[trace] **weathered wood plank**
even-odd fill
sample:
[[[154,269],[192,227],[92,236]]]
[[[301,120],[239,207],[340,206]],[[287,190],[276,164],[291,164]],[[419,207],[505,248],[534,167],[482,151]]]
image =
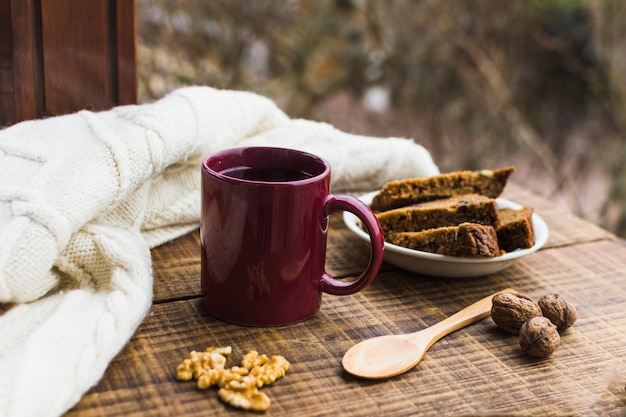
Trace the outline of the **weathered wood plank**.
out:
[[[129,344],[110,365],[103,379],[67,416],[100,416],[229,415],[233,411],[219,401],[214,390],[200,391],[191,383],[181,383],[174,380],[174,368],[190,350],[201,350],[212,345],[229,345],[233,346],[232,364],[236,363],[248,349],[270,354],[284,354],[294,365],[286,377],[263,390],[273,399],[270,415],[340,415],[358,416],[391,414],[398,415],[465,415],[488,414],[559,415],[619,415],[626,399],[624,388],[609,385],[612,374],[626,368],[626,272],[626,245],[621,241],[606,240],[547,249],[522,260],[507,270],[487,277],[466,279],[434,279],[396,270],[382,272],[369,287],[356,295],[343,297],[325,296],[321,311],[311,319],[294,325],[274,328],[249,328],[222,322],[204,312],[198,298],[156,304]],[[361,381],[346,375],[339,366],[343,353],[356,342],[375,335],[410,332],[432,325],[477,299],[504,287],[514,287],[534,297],[557,292],[571,299],[578,307],[579,319],[573,327],[563,334],[561,345],[549,360],[535,360],[521,354],[516,337],[503,333],[488,319],[449,335],[433,346],[425,358],[414,370],[392,379],[378,382]]]

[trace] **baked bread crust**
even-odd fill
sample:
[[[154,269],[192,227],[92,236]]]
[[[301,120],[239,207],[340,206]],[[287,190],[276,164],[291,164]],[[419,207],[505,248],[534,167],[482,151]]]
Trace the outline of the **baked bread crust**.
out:
[[[375,211],[382,212],[418,203],[460,195],[469,194],[479,194],[493,198],[500,196],[510,176],[515,170],[514,166],[510,166],[493,170],[467,171],[459,171],[423,178],[414,178],[389,182],[383,186],[377,195],[373,197],[371,208]]]
[[[401,231],[406,232],[415,232],[427,229],[448,226],[455,226],[467,222],[488,225],[495,227],[498,221],[499,209],[494,199],[479,194],[469,194],[412,205],[376,214],[384,234]]]
[[[388,242],[393,244],[411,249],[444,255],[464,257],[495,257],[502,254],[494,226],[471,223],[463,223],[457,226],[440,227],[416,232],[402,232],[392,233],[387,236]]]
[[[519,210],[508,208],[500,209],[500,215],[496,230],[501,250],[508,252],[518,249],[525,249],[534,246],[535,242],[535,235],[532,220],[533,208],[526,206]]]
[[[470,171],[458,171],[429,177],[393,181],[385,184],[373,199],[371,206],[377,217],[386,240],[390,243],[411,249],[452,256],[473,257],[494,257],[519,249],[531,248],[535,243],[534,226],[532,222],[533,207],[524,207],[519,210],[508,208],[499,209],[496,200],[501,194],[515,168],[511,166],[492,170]]]

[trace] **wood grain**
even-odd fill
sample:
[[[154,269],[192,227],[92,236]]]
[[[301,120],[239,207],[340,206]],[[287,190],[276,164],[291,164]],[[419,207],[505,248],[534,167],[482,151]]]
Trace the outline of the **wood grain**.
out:
[[[0,127],[20,121],[39,117],[44,114],[43,73],[41,54],[41,15],[37,0],[5,0],[0,3],[0,65]]]
[[[197,231],[153,250],[155,277],[155,305],[130,342],[110,365],[103,379],[66,416],[109,416],[230,415],[236,412],[218,400],[215,390],[199,391],[194,384],[175,381],[175,367],[192,350],[202,350],[211,345],[229,345],[234,348],[229,364],[235,365],[250,348],[269,354],[283,354],[293,367],[283,379],[263,389],[273,401],[268,415],[424,416],[441,415],[588,415],[621,416],[626,399],[623,383],[626,373],[626,243],[591,224],[576,218],[576,230],[571,229],[571,217],[563,215],[535,195],[525,201],[536,205],[555,235],[552,244],[497,274],[469,279],[445,279],[422,276],[386,265],[369,287],[353,296],[324,296],[321,310],[313,317],[296,325],[266,328],[243,327],[221,321],[204,312],[199,299],[199,241]],[[341,369],[341,359],[346,350],[359,341],[376,335],[413,332],[434,324],[488,294],[510,286],[537,298],[547,293],[559,293],[576,303],[580,317],[573,327],[562,334],[562,344],[548,360],[536,360],[521,354],[517,338],[499,330],[489,318],[450,334],[434,345],[417,367],[403,375],[384,381],[366,381],[351,377]],[[367,258],[369,248],[344,227],[340,216],[332,217],[327,268],[341,277],[360,271],[359,263]],[[526,198],[512,189],[516,201]]]
[[[199,254],[200,248],[199,232],[193,232],[173,242],[168,243],[153,250],[154,280],[154,302],[161,302],[165,300],[199,296],[200,292],[199,276],[200,272]],[[533,206],[536,211],[549,225],[550,237],[544,248],[566,246],[578,243],[607,240],[614,240],[615,236],[602,228],[564,211],[554,208],[550,202],[534,194],[530,194],[515,184],[510,184],[507,188],[504,196],[520,204]],[[353,234],[344,224],[340,213],[332,213],[330,222],[326,264],[327,272],[339,278],[350,278],[360,274],[369,260],[369,245]],[[385,262],[382,267],[382,271],[389,271],[395,268]]]
[[[232,365],[249,349],[286,356],[294,365],[286,377],[263,390],[274,400],[270,415],[326,415],[334,413],[355,416],[392,413],[396,415],[479,415],[494,414],[556,415],[618,415],[626,399],[623,389],[611,388],[608,382],[614,369],[626,369],[625,274],[626,246],[612,241],[601,241],[541,251],[502,274],[466,280],[444,280],[418,276],[395,270],[381,273],[367,290],[353,296],[325,297],[321,311],[311,319],[295,325],[272,328],[249,328],[221,322],[204,312],[197,298],[156,304],[129,344],[112,363],[101,383],[89,392],[67,416],[94,416],[227,415],[233,411],[218,400],[215,391],[199,391],[190,383],[177,382],[174,378],[175,366],[191,351],[214,345],[232,345]],[[516,287],[534,297],[557,291],[571,299],[579,308],[579,319],[573,327],[563,334],[562,345],[549,360],[537,361],[521,354],[515,337],[499,331],[489,318],[447,336],[434,346],[415,369],[395,378],[379,382],[361,381],[342,372],[340,361],[344,352],[356,342],[377,335],[415,331],[435,323],[483,296],[506,286]]]
[[[136,43],[135,4],[133,0],[97,0],[86,2],[79,0],[5,0],[0,4],[0,33],[2,40],[0,47],[0,126],[12,124],[23,120],[64,114],[84,109],[99,110],[107,109],[120,104],[134,104],[137,100]]]

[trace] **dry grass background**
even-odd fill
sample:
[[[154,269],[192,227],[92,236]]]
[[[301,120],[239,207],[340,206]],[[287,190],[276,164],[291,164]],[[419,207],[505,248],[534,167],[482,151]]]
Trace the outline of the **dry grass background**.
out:
[[[624,237],[626,232],[626,4],[621,0],[459,0],[453,2],[436,0],[212,0],[137,0],[139,47],[139,100],[151,101],[182,85],[198,84],[257,92],[274,99],[288,115],[326,121],[344,130],[368,135],[411,137],[428,148],[443,171],[490,168],[513,164],[518,168],[513,180]]]

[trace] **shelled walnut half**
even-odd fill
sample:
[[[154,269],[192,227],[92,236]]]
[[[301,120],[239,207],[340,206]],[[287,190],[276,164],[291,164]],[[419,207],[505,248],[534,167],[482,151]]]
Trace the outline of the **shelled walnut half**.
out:
[[[281,355],[268,356],[264,354],[260,355],[254,350],[249,351],[242,360],[240,366],[225,367],[227,357],[233,351],[229,346],[224,348],[207,348],[205,352],[191,352],[176,369],[176,376],[178,380],[183,381],[197,380],[197,388],[202,389],[207,389],[211,387],[219,387],[218,398],[234,407],[252,411],[267,411],[271,403],[270,398],[264,393],[259,391],[259,388],[272,383],[285,375],[291,364]]]

